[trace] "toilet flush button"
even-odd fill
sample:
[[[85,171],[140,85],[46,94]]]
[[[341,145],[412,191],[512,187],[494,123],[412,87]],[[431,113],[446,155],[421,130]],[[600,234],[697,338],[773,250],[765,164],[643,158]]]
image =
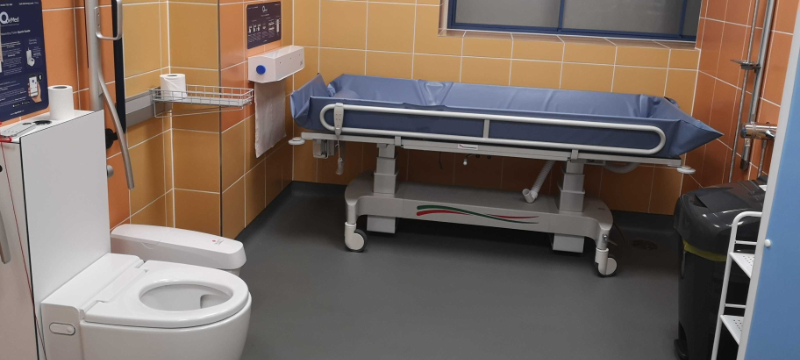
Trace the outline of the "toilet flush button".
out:
[[[75,329],[72,325],[66,324],[55,323],[51,323],[49,327],[49,328],[52,333],[64,335],[74,335],[75,333]]]

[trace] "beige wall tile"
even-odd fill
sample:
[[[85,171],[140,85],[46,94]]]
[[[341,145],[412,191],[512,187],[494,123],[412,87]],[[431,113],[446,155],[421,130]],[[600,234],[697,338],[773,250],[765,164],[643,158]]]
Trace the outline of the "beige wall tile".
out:
[[[672,49],[671,52],[669,66],[671,68],[677,68],[695,70],[698,68],[699,63],[700,51],[696,50],[688,50]]]
[[[345,185],[350,183],[354,179],[362,172],[363,166],[363,144],[351,142],[347,144],[347,148],[345,154],[345,160],[344,171],[342,175],[337,175],[336,171],[338,167],[338,157],[334,156],[327,159],[322,159],[318,160],[318,181],[322,183],[328,183]]]
[[[166,190],[168,191],[173,188],[173,164],[172,151],[173,153],[172,144],[172,131],[169,131],[163,135],[164,142],[165,160],[165,176]]]
[[[516,60],[512,62],[511,81],[511,86],[517,86],[558,89],[560,87],[561,73],[561,62],[520,61]]]
[[[220,127],[220,113],[212,113],[210,114],[183,116],[177,116],[173,117],[173,127],[179,129],[205,131],[219,131]],[[196,85],[220,86],[220,71],[216,69],[207,70],[205,69],[195,69],[176,67],[172,66],[171,72],[176,73],[182,73],[186,75],[187,84]],[[199,106],[190,105],[176,104],[173,108],[175,112],[182,113],[186,113],[197,109]]]
[[[209,69],[219,69],[218,22],[217,6],[211,6],[192,4],[170,3],[170,53],[172,66]]]
[[[243,3],[229,4],[220,6],[220,50],[221,68],[226,68],[245,61],[246,45],[245,37],[246,37],[244,24],[245,18],[244,14],[245,8]],[[291,16],[287,17],[282,17],[283,24],[282,28],[285,28],[286,24],[284,19],[291,19]],[[281,37],[288,36],[284,30]]]
[[[468,56],[499,58],[511,58],[512,42],[511,35],[507,33],[490,33],[468,32],[464,37],[464,44],[463,55]]]
[[[396,78],[411,78],[412,72],[412,54],[388,53],[367,51],[366,75]]]
[[[682,70],[670,69],[668,72],[667,86],[665,96],[673,99],[678,102],[679,107],[688,114],[692,114],[692,109],[696,85],[697,72],[692,70]]]
[[[255,148],[255,124],[254,117],[250,117],[245,120],[245,157],[246,161],[245,165],[245,169],[248,170],[252,169],[263,157],[256,157]]]
[[[134,177],[135,187],[130,193],[131,201],[131,211],[135,213],[165,193],[164,158],[163,139],[159,136],[130,148],[130,154]]]
[[[303,145],[299,146],[293,146],[293,175],[292,179],[295,181],[312,182],[316,182],[317,176],[317,160],[312,157],[313,151],[313,145],[311,142],[307,142]]]
[[[414,59],[413,78],[434,81],[449,81],[456,82],[460,80],[461,62],[461,58],[452,56],[426,55],[415,54]]]
[[[220,192],[220,135],[215,133],[199,132],[195,131],[173,130],[174,179],[176,188],[214,192]]]
[[[234,238],[245,228],[245,192],[244,179],[240,179],[224,192],[222,198],[222,236],[230,238]]]
[[[112,227],[119,224],[130,216],[130,198],[125,175],[123,171],[124,165],[121,154],[107,159],[107,164],[112,166],[116,170],[115,175],[107,179],[109,208],[109,222]]]
[[[615,71],[614,80],[613,91],[618,93],[645,94],[655,96],[664,96],[667,73],[666,69],[641,68],[633,67],[622,67],[618,66]]]
[[[600,197],[611,209],[615,210],[641,212],[648,212],[650,196],[653,182],[654,168],[640,166],[631,172],[624,174],[617,174],[607,170],[603,170],[603,178],[602,187],[600,191]]]
[[[226,189],[232,184],[244,175],[245,169],[245,149],[243,145],[245,144],[245,122],[241,122],[222,133],[222,189]]]
[[[307,46],[319,46],[319,0],[296,0],[294,7],[294,37],[296,45]]]
[[[282,30],[282,34],[281,45],[284,46],[293,44],[293,26],[294,28],[293,19],[293,1],[282,1],[281,7],[282,15],[282,22],[281,26]]]
[[[169,30],[169,4],[166,2],[162,2],[159,4],[160,8],[161,45],[161,66],[166,67],[170,65],[170,61],[169,52],[170,48],[169,39],[170,35]]]
[[[450,185],[454,184],[455,159],[455,155],[451,153],[441,153],[425,151],[411,150],[409,152],[408,181],[417,182]]]
[[[279,151],[277,151],[265,159],[265,205],[269,205],[279,194],[283,190],[282,181],[282,168],[283,162],[281,156],[286,154]]]
[[[617,49],[617,57],[616,64],[619,65],[641,66],[652,67],[667,67],[671,50],[661,47],[642,47],[620,46]]]
[[[374,50],[411,53],[413,49],[414,36],[415,6],[394,4],[370,4],[368,11],[368,40],[367,49]]]
[[[575,90],[598,91],[607,92],[611,91],[614,66],[564,63],[562,71],[561,89]]]
[[[614,64],[615,60],[616,48],[612,43],[604,39],[594,38],[580,38],[562,37],[565,43],[564,61],[571,62],[598,64]]]
[[[684,176],[673,169],[667,168],[655,168],[654,180],[649,208],[650,213],[669,215],[673,215],[675,205],[681,193],[681,189],[682,181],[693,181],[689,179],[683,180]]]
[[[134,146],[163,132],[163,119],[159,118],[152,118],[150,119],[130,127],[129,127],[126,134],[129,148],[130,147]]]
[[[470,58],[466,57],[462,59],[462,71],[461,82],[492,85],[509,85],[509,78],[511,61],[509,60],[478,58]]]
[[[531,181],[536,179],[541,169],[544,165],[546,161],[535,159],[509,158],[502,158],[503,163],[502,174],[502,189],[512,191],[521,191],[526,188],[533,186]],[[550,184],[545,184],[542,188],[548,188]]]
[[[139,224],[161,226],[166,226],[166,201],[165,196],[162,196],[131,217],[131,224]]]
[[[356,50],[328,49],[324,48],[321,51],[320,75],[321,73],[326,82],[330,82],[342,74],[365,75],[365,51]]]
[[[166,194],[165,198],[166,206],[166,219],[167,227],[175,227],[174,210],[174,191],[171,191]]]
[[[512,57],[515,59],[561,61],[564,54],[564,43],[556,36],[526,35],[514,35],[513,53]]]
[[[367,7],[365,2],[350,2],[323,0],[321,4],[321,46],[326,47],[353,49],[365,49],[366,43],[366,35]]]
[[[462,154],[454,154],[457,166],[455,168],[455,185],[482,188],[501,189],[501,179],[503,163],[503,159],[499,157],[493,157],[490,159],[485,156],[469,158],[466,166],[462,165],[466,155]]]
[[[461,55],[462,43],[461,37],[453,36],[439,36],[439,8],[431,6],[417,6],[416,24],[415,31],[415,53],[432,54],[457,55]]]
[[[150,72],[131,77],[132,78],[125,79],[126,91],[126,96],[130,97],[134,95],[138,95],[160,86],[160,79],[161,71],[156,70],[151,72]]]
[[[45,40],[45,51],[52,59],[58,56],[58,61],[51,60],[47,62],[48,81],[52,84],[71,85],[75,90],[79,90],[77,68],[76,48],[75,19],[74,12],[70,9],[66,10],[50,11],[43,11],[43,24]]]
[[[203,232],[216,235],[220,235],[220,195],[216,193],[201,192],[175,189],[175,215],[176,227],[179,228]]]
[[[161,36],[160,27],[154,21],[160,18],[160,14],[159,3],[124,7],[125,15],[128,21],[123,22],[125,38],[124,45],[124,50],[126,55],[125,64],[125,76],[128,77],[159,69],[161,66],[161,45],[160,47]]]
[[[265,163],[262,161],[245,175],[245,198],[246,210],[245,215],[246,223],[250,224],[260,212],[266,207],[265,198],[266,179],[265,178]]]
[[[305,64],[304,69],[294,75],[294,89],[297,90],[314,78],[319,72],[319,48],[311,47],[304,48]],[[327,78],[326,81],[330,81]]]

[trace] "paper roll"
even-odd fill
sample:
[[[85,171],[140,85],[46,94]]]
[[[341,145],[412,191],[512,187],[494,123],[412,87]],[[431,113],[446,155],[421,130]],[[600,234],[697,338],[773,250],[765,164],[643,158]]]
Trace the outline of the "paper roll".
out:
[[[50,119],[54,121],[65,120],[73,118],[75,115],[75,111],[73,93],[73,87],[66,85],[57,85],[48,87],[48,92],[50,111]]]
[[[161,92],[164,99],[169,100],[181,99],[187,96],[187,92],[186,79],[184,74],[163,74],[160,79],[161,87]]]

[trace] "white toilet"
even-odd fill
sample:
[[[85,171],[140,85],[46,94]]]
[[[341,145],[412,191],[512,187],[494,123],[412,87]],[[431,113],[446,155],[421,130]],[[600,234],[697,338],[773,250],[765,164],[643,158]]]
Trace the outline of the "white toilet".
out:
[[[238,360],[242,354],[249,322],[251,299],[246,283],[235,275],[246,261],[242,244],[234,240],[185,230],[136,225],[119,226],[110,234],[104,126],[104,112],[76,112],[76,118],[41,125],[11,142],[0,144],[4,154],[0,159],[0,190],[0,210],[0,240],[18,241],[25,253],[19,254],[25,266],[25,292],[30,291],[32,304],[2,303],[20,312],[33,305],[37,352],[43,360]]]
[[[41,304],[47,356],[52,360],[100,360],[104,359],[131,360],[191,359],[196,360],[238,360],[243,350],[249,323],[251,299],[246,283],[235,275],[246,260],[242,244],[237,241],[207,234],[178,229],[139,225],[123,225],[112,231],[111,249],[115,252],[104,255],[45,299]],[[183,263],[160,261],[154,260],[177,260]]]

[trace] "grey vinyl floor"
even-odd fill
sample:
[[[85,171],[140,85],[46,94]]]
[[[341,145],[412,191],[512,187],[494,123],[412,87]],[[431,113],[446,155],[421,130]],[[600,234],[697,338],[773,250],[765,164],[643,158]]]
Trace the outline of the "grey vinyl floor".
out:
[[[547,236],[517,231],[414,221],[400,221],[396,235],[370,234],[366,253],[346,252],[343,243],[344,205],[341,188],[294,183],[241,234],[248,260],[240,276],[248,283],[253,299],[250,327],[243,359],[347,359],[351,360],[406,359],[676,359],[671,345],[677,334],[678,242],[671,233],[670,218],[627,214],[614,214],[620,229],[612,233],[613,251],[620,263],[617,277],[597,278],[592,268],[594,252],[589,240],[582,256],[550,251]]]

